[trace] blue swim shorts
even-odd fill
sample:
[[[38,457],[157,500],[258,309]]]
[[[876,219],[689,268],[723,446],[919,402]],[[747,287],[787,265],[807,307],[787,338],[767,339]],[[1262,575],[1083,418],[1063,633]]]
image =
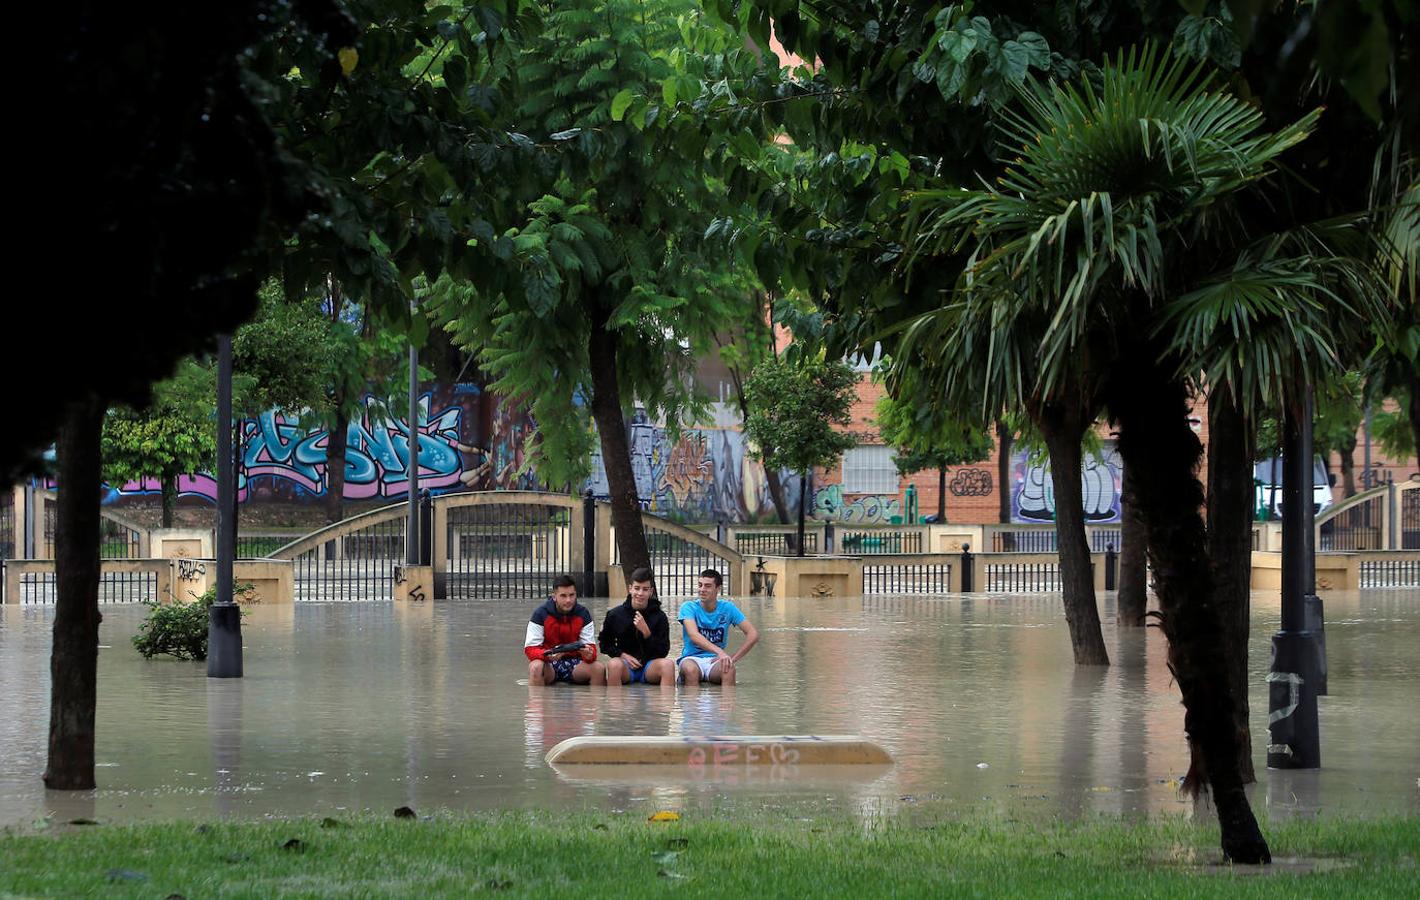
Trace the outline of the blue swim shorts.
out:
[[[582,660],[579,656],[572,656],[557,659],[550,662],[555,674],[554,683],[559,682],[572,683],[572,672]]]

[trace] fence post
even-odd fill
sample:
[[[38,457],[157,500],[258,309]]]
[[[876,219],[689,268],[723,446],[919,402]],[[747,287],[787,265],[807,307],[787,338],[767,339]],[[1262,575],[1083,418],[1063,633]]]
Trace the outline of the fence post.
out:
[[[1386,527],[1386,543],[1383,549],[1392,550],[1402,549],[1401,544],[1397,537],[1397,520],[1401,519],[1400,496],[1392,480],[1387,486],[1386,502],[1383,507],[1383,515]]]
[[[834,547],[835,531],[833,522],[830,520],[824,523],[823,528],[823,553],[826,555],[833,555],[835,551]]]
[[[1115,590],[1117,587],[1117,573],[1118,555],[1115,550],[1113,543],[1109,542],[1106,546],[1104,561],[1105,571],[1104,575],[1105,579],[1105,590]]]
[[[962,572],[961,577],[961,589],[963,593],[974,592],[974,560],[973,555],[970,551],[970,544],[963,542],[961,557]]]
[[[596,533],[597,529],[596,502],[592,492],[589,487],[583,494],[583,580],[581,593],[585,596],[593,596],[596,584],[595,574],[596,562]]]
[[[420,494],[419,551],[419,561],[421,565],[428,566],[432,565],[433,555],[433,505],[430,491],[426,489]]]

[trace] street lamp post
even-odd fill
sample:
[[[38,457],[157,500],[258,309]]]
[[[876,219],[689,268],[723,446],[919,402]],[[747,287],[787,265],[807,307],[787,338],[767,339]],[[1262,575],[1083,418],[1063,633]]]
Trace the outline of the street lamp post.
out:
[[[232,348],[230,335],[220,335],[218,339],[217,407],[217,475],[218,511],[216,537],[217,576],[216,599],[209,611],[207,675],[214,678],[239,678],[243,676],[241,614],[233,595],[233,562],[235,554],[235,493],[231,420],[232,404]]]
[[[1281,629],[1272,640],[1272,664],[1269,676],[1269,742],[1266,761],[1269,768],[1308,769],[1321,767],[1317,700],[1319,675],[1318,635],[1307,627],[1307,597],[1314,594],[1314,570],[1308,556],[1312,550],[1313,504],[1313,452],[1310,390],[1303,401],[1287,410],[1284,419],[1282,594]]]

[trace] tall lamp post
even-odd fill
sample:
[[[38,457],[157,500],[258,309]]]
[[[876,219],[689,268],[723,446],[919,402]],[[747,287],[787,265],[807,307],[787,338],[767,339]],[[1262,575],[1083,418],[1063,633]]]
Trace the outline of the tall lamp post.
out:
[[[1269,768],[1304,769],[1320,768],[1318,705],[1320,674],[1319,635],[1308,626],[1308,607],[1313,606],[1316,623],[1320,623],[1320,600],[1315,597],[1313,546],[1314,508],[1312,418],[1312,396],[1308,387],[1305,398],[1286,410],[1284,418],[1282,593],[1281,630],[1272,638],[1273,653],[1269,684],[1269,742],[1266,761]]]
[[[230,335],[220,335],[218,339],[217,405],[217,469],[218,513],[216,535],[217,578],[216,599],[209,612],[207,675],[214,678],[239,678],[243,676],[241,614],[233,595],[233,562],[235,554],[235,485],[233,480],[232,401],[232,340]]]
[[[418,475],[418,350],[411,338],[409,350],[408,427],[408,459],[406,553],[406,563],[410,566],[417,566],[421,563],[419,520]]]

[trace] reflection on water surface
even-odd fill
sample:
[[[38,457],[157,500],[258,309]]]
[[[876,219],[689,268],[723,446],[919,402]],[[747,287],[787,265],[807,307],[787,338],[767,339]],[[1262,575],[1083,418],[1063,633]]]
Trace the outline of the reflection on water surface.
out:
[[[48,662],[52,608],[6,607],[0,614],[0,826],[82,816],[111,821],[152,818],[332,814],[410,805],[420,812],[546,807],[641,813],[659,807],[755,816],[760,813],[890,815],[929,804],[935,809],[989,806],[1047,814],[1189,812],[1174,785],[1187,766],[1179,706],[1157,631],[1116,631],[1111,598],[1103,602],[1112,667],[1074,668],[1058,594],[946,598],[754,599],[743,605],[763,634],[734,688],[529,688],[521,645],[530,602],[453,602],[410,608],[384,603],[312,604],[255,610],[244,625],[246,678],[209,681],[202,663],[143,660],[129,644],[145,608],[105,607],[99,675],[98,792],[47,795],[41,784],[48,719]],[[1415,701],[1420,662],[1420,591],[1377,590],[1327,598],[1330,695],[1321,701],[1324,770],[1317,772],[1261,772],[1255,798],[1264,815],[1420,813],[1420,705]],[[549,768],[542,755],[559,741],[579,734],[858,733],[884,744],[898,761],[888,769],[815,769],[811,767]],[[1262,765],[1268,640],[1280,615],[1275,596],[1254,597],[1252,714],[1257,762]],[[606,601],[588,602],[599,617]]]

